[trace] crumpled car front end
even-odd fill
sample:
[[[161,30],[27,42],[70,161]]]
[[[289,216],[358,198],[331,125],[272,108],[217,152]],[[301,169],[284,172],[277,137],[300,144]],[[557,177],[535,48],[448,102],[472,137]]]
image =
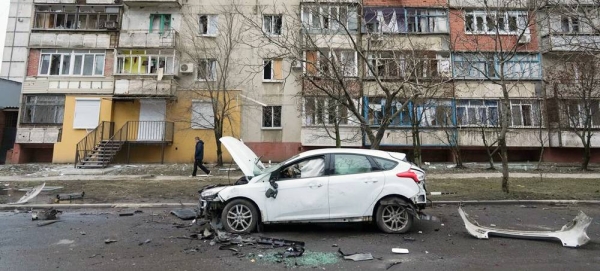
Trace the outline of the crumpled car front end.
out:
[[[219,217],[224,206],[222,199],[219,196],[219,192],[220,192],[230,186],[209,185],[205,187],[198,191],[200,195],[198,208],[199,212],[199,216],[210,220],[214,218],[219,218]]]

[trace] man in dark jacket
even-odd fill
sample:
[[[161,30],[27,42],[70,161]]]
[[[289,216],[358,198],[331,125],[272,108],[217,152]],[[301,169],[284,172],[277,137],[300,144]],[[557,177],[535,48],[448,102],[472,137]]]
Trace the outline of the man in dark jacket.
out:
[[[206,168],[203,164],[204,144],[204,143],[199,137],[195,137],[196,144],[195,147],[195,155],[194,159],[195,159],[193,170],[192,177],[196,176],[198,166],[202,170],[208,175],[212,172]]]

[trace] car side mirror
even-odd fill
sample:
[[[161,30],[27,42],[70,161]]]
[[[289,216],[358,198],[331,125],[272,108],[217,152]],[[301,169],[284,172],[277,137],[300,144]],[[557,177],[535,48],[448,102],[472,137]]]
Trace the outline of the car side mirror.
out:
[[[267,198],[271,198],[271,197],[275,199],[276,198],[278,193],[277,189],[270,188],[266,191],[265,195]]]

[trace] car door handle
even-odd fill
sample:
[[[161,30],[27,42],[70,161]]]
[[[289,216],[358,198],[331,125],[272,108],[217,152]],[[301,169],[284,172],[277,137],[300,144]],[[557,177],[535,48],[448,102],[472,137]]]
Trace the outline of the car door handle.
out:
[[[315,185],[309,185],[310,188],[319,188],[323,186],[322,184],[319,184]]]
[[[364,183],[369,184],[371,183],[374,184],[378,182],[378,180],[368,180],[364,181]]]

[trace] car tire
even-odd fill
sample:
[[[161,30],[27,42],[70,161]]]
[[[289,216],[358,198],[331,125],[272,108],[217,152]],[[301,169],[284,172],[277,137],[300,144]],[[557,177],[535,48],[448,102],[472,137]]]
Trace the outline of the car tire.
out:
[[[386,233],[405,233],[409,231],[413,224],[413,216],[409,212],[405,206],[399,205],[382,205],[380,204],[377,209],[376,214],[375,220],[377,225],[380,230]],[[400,200],[404,202],[404,200]]]
[[[221,215],[221,221],[223,226],[225,230],[231,233],[249,233],[253,232],[256,228],[258,221],[258,212],[253,204],[247,200],[241,199],[237,199],[230,202],[225,206]]]

